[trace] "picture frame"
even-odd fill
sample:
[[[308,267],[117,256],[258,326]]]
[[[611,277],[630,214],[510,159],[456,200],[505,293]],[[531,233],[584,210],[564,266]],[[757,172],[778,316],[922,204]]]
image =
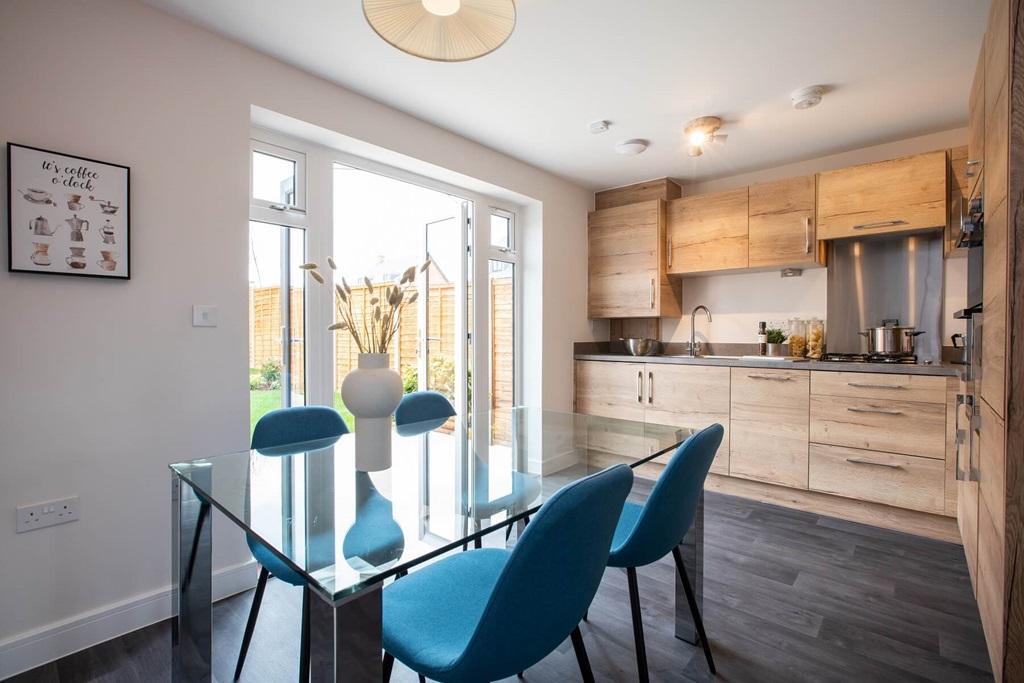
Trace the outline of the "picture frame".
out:
[[[8,202],[7,223],[8,271],[125,280],[130,280],[130,167],[120,164],[9,142],[7,142]]]

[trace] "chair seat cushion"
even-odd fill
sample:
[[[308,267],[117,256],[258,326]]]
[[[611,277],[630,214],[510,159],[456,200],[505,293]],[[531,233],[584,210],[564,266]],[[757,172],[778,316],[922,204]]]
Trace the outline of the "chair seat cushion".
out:
[[[511,553],[503,549],[485,548],[456,554],[398,580],[383,590],[383,648],[406,665],[430,678],[445,679],[444,674],[455,666],[473,634],[500,575]]]
[[[630,563],[630,557],[631,553],[627,543],[635,528],[644,509],[643,505],[630,502],[626,502],[620,515],[614,534],[609,557],[608,565],[614,567],[621,567],[638,566]]]
[[[247,535],[246,538],[250,551],[257,562],[264,567],[275,577],[285,582],[295,586],[305,585],[306,581],[301,575],[285,563],[264,544],[253,536]]]

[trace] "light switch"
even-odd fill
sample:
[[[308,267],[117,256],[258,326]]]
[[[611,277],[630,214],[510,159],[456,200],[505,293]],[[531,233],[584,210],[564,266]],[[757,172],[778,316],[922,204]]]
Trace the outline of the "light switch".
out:
[[[216,306],[206,305],[194,305],[192,309],[193,314],[192,323],[193,327],[216,327],[218,323],[218,310]]]

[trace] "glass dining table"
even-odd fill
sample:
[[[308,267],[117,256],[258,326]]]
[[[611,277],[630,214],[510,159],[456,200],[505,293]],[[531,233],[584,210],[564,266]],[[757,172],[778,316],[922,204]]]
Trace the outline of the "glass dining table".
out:
[[[496,533],[487,543],[513,543],[530,516],[560,487],[619,462],[629,464],[638,478],[653,480],[676,447],[691,434],[690,428],[519,407],[500,415],[457,417],[393,428],[390,461],[367,466],[364,454],[356,458],[356,436],[350,433],[335,440],[300,443],[264,451],[250,450],[171,464],[172,554],[172,681],[212,681],[212,509],[216,509],[307,580],[315,596],[310,602],[310,676],[313,681],[382,681],[382,589],[385,584],[442,555],[480,544],[485,535]],[[703,504],[681,550],[699,600],[702,594],[702,547]],[[685,595],[676,578],[676,636],[693,643],[696,638]],[[502,419],[503,429],[476,435],[471,425],[488,425]],[[633,492],[640,496],[650,485],[638,480]]]

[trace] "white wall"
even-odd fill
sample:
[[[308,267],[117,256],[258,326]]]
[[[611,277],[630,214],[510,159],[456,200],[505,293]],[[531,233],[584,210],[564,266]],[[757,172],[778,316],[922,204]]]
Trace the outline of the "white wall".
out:
[[[682,308],[686,314],[699,304],[705,304],[713,311],[712,325],[698,319],[698,338],[715,342],[756,343],[757,322],[812,316],[825,319],[827,306],[826,269],[806,269],[802,277],[782,279],[778,271],[732,275],[715,275],[684,279],[682,283]],[[685,196],[722,191],[750,185],[914,154],[965,145],[968,131],[962,128],[917,137],[745,174],[682,186]],[[953,320],[952,313],[964,307],[966,279],[966,260],[961,257],[946,260],[943,343],[948,345],[951,333],[964,331],[964,322]],[[662,319],[662,336],[664,341],[689,341],[689,315],[681,319]]]
[[[54,640],[52,629],[67,620],[103,618],[115,603],[159,594],[169,586],[169,462],[246,447],[248,435],[246,252],[250,106],[256,105],[507,188],[542,202],[542,253],[559,255],[528,274],[527,292],[546,299],[525,341],[531,366],[527,396],[555,409],[571,406],[571,342],[594,338],[586,314],[585,235],[592,194],[567,182],[131,0],[91,0],[87,7],[74,0],[7,0],[0,5],[0,139],[128,165],[132,168],[132,281],[124,282],[0,273],[0,377],[4,377],[0,401],[0,512],[10,522],[0,527],[0,676],[59,647],[79,647],[103,629],[92,624],[79,639]],[[74,493],[81,495],[81,522],[15,536],[14,506]],[[218,522],[215,567],[230,567],[248,558],[236,534]],[[196,302],[220,307],[219,328],[192,329],[189,307]],[[538,257],[540,244],[528,245],[529,257]],[[116,622],[125,629],[135,625],[128,617]]]

